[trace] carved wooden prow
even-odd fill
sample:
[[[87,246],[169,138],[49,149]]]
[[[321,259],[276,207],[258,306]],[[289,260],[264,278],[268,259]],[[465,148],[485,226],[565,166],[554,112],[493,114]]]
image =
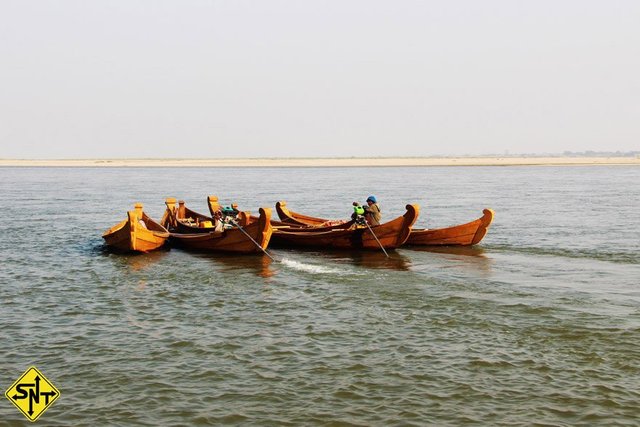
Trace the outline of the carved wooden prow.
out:
[[[207,200],[209,211],[212,217],[214,217],[216,212],[220,211],[221,207],[218,197],[214,195],[207,196]]]
[[[250,222],[250,212],[248,211],[241,211],[238,215],[237,219],[237,223],[241,226],[243,227],[247,226]]]
[[[128,217],[131,247],[132,250],[137,250],[136,244],[137,240],[137,230],[140,228],[147,228],[140,225],[139,221],[143,218],[143,203],[136,203],[133,210],[127,212]]]
[[[143,215],[143,204],[141,203],[136,203],[134,206],[134,210],[136,217],[138,220],[142,219]]]
[[[167,208],[166,209],[161,221],[161,225],[166,228],[173,227],[177,226],[176,219],[176,199],[171,197],[165,199],[165,204]]]
[[[179,200],[178,203],[178,207],[176,215],[176,218],[180,219],[184,219],[186,216],[186,211],[185,204],[184,200]]]

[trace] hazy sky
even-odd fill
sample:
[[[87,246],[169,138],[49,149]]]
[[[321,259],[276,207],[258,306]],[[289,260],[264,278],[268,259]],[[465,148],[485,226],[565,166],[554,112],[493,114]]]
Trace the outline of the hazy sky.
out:
[[[505,153],[535,153],[594,150],[640,150],[640,1],[511,1],[345,1],[237,1],[164,1],[106,0],[50,1],[0,0],[0,158],[186,157],[413,156]]]

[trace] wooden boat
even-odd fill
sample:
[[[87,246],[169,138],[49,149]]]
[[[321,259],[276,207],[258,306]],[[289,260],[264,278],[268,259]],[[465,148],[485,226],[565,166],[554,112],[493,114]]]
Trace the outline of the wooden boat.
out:
[[[211,216],[215,217],[217,212],[219,212],[224,208],[219,202],[218,196],[213,195],[209,195],[207,199],[208,208]],[[272,217],[270,220],[272,226],[282,226],[289,225],[281,221],[275,220]],[[233,203],[230,206],[230,207],[237,210],[237,204]],[[259,218],[255,216],[251,216],[251,220],[256,220]]]
[[[271,210],[267,208],[259,208],[260,216],[255,219],[251,217],[249,212],[240,212],[236,220],[237,226],[229,224],[221,230],[215,230],[216,221],[212,218],[186,208],[183,201],[178,202],[178,207],[176,207],[176,199],[170,198],[165,201],[167,207],[161,223],[169,228],[171,242],[188,249],[202,251],[215,251],[239,253],[257,253],[267,248],[272,235],[273,229],[270,222]]]
[[[494,217],[494,211],[490,209],[484,209],[482,217],[471,222],[444,228],[434,229],[413,229],[405,245],[424,246],[444,246],[448,245],[469,246],[477,244],[484,238]],[[327,219],[300,214],[289,210],[283,200],[276,203],[276,210],[278,215],[283,223],[288,224],[292,227],[321,227],[333,223],[340,223],[340,220],[332,221]]]
[[[366,226],[361,226],[352,221],[325,227],[276,227],[273,234],[273,243],[280,246],[289,247],[316,247],[323,248],[380,250],[380,244],[386,249],[393,249],[402,245],[408,238],[412,227],[416,220],[419,212],[419,205],[407,205],[405,214],[389,222],[375,226],[371,226],[371,230]]]
[[[483,216],[473,221],[466,223],[444,228],[434,228],[430,229],[426,228],[412,229],[405,245],[424,246],[470,246],[478,244],[484,238],[493,220],[494,214],[493,209],[483,209]],[[331,221],[327,219],[300,214],[289,210],[286,202],[282,201],[276,203],[276,211],[281,220],[284,224],[288,224],[292,227],[321,227],[333,223],[340,223],[340,220],[335,221]]]
[[[494,217],[494,211],[491,209],[483,209],[483,216],[471,222],[444,228],[432,229],[413,229],[409,238],[405,244],[419,246],[470,246],[478,244],[485,236]]]
[[[287,207],[286,201],[278,201],[276,204],[276,211],[282,223],[288,225],[292,226],[313,227],[334,225],[348,222],[345,220],[332,220],[310,216],[290,211]]]
[[[119,251],[130,252],[148,252],[159,248],[163,246],[169,236],[169,232],[160,224],[156,222],[144,213],[142,203],[136,203],[133,210],[127,212],[127,218],[121,222],[107,230],[102,236],[108,246]]]

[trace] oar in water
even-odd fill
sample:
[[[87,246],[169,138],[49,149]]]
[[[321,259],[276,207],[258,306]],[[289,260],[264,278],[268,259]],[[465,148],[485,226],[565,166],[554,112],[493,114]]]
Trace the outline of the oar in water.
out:
[[[273,261],[277,261],[259,244],[238,224],[232,219],[228,221],[230,222],[229,223],[235,226],[243,233],[265,254]]]
[[[365,218],[364,221],[364,222],[367,227],[375,239],[386,256],[388,259],[389,257],[389,256],[385,249],[370,226],[366,220]]]

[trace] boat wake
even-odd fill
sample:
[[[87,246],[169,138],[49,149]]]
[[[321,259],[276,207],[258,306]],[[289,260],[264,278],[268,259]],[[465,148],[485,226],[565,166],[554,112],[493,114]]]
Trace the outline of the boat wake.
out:
[[[339,269],[304,263],[286,258],[281,259],[282,264],[292,269],[309,273],[316,274],[340,274],[344,272]]]

